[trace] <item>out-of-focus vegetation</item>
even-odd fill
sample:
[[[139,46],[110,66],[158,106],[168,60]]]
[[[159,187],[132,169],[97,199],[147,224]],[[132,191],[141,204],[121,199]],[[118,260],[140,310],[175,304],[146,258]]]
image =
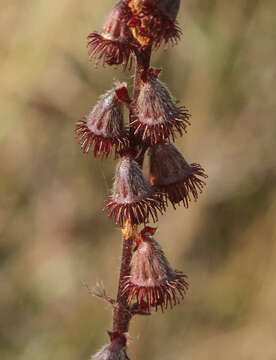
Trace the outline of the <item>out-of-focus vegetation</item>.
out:
[[[0,162],[1,166],[0,189],[0,359],[5,360],[65,360],[86,359],[107,341],[106,329],[111,329],[111,312],[107,305],[90,296],[83,282],[92,286],[102,279],[111,295],[116,293],[120,251],[120,232],[102,212],[103,202],[110,191],[115,163],[111,160],[102,162],[81,154],[73,135],[75,121],[90,110],[103,92],[109,89],[114,79],[128,79],[119,70],[95,68],[87,61],[86,38],[88,33],[100,27],[114,1],[32,0],[2,0],[0,16],[1,125],[0,130]],[[180,44],[166,53],[158,52],[153,56],[153,65],[164,69],[162,78],[177,98],[190,109],[193,115],[188,134],[176,142],[190,162],[198,162],[207,169],[209,176],[207,188],[197,204],[192,204],[190,209],[169,210],[166,216],[160,218],[158,238],[173,265],[189,275],[191,287],[184,304],[162,315],[158,313],[146,318],[137,318],[132,322],[130,331],[133,341],[129,352],[133,359],[256,360],[276,360],[276,283],[275,279],[276,263],[275,234],[276,199],[275,140],[276,136],[275,105],[276,83],[276,3],[272,0],[182,0],[179,19],[184,32]]]

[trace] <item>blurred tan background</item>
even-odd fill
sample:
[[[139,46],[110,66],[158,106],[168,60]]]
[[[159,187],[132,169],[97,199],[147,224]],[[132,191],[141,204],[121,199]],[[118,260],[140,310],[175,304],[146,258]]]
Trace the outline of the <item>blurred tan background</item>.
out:
[[[92,30],[99,29],[114,1],[32,0],[1,0],[0,23],[1,120],[0,135],[0,266],[0,360],[67,360],[86,359],[107,342],[106,330],[111,329],[111,312],[107,305],[89,294],[83,283],[93,287],[97,281],[103,281],[111,296],[116,292],[120,253],[120,232],[101,210],[112,183],[115,164],[112,160],[102,162],[81,153],[72,133],[76,120],[90,111],[100,95],[111,87],[114,79],[128,79],[120,70],[100,68],[96,70],[87,60],[86,37]],[[188,209],[169,210],[160,220],[158,238],[173,266],[189,274],[191,286],[184,304],[164,314],[158,313],[146,318],[135,318],[129,331],[133,339],[129,352],[132,359],[197,360],[276,360],[276,257],[275,238],[276,192],[275,149],[276,127],[275,115],[276,69],[276,3],[272,0],[182,0],[179,21],[183,29],[183,36],[179,45],[166,53],[158,52],[153,57],[153,66],[163,67],[162,79],[178,99],[189,108],[193,115],[188,134],[176,142],[190,162],[199,162],[209,173],[208,186],[198,202]]]

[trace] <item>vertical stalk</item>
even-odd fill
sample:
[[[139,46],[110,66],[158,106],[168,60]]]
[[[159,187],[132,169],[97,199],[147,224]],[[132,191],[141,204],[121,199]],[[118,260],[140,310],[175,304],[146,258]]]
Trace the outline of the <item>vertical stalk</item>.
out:
[[[132,105],[135,106],[138,98],[141,86],[142,76],[143,72],[149,68],[151,56],[152,49],[151,45],[143,51],[137,51],[136,56],[136,66],[134,82],[133,95]],[[139,149],[138,154],[136,158],[137,163],[139,164],[142,169],[143,166],[144,156],[148,146],[146,145],[136,137],[132,134],[132,130],[130,127],[130,145],[134,151],[138,144]],[[131,122],[131,118],[132,114],[130,113],[129,119],[129,123]]]
[[[130,264],[132,256],[133,244],[135,238],[137,234],[137,226],[131,226],[130,222],[126,222],[125,226],[122,231],[123,237],[122,253],[121,262],[120,273],[118,289],[117,298],[117,303],[114,308],[113,321],[113,331],[115,332],[123,333],[128,331],[129,323],[131,317],[131,313],[128,306],[127,301],[127,296],[122,296],[122,281],[124,277],[130,275]]]
[[[122,283],[124,278],[130,274],[130,265],[132,257],[133,245],[135,239],[137,235],[137,225],[132,225],[128,220],[122,230],[122,251],[120,272],[117,296],[117,303],[114,308],[113,315],[113,331],[121,333],[128,332],[129,325],[132,315],[127,302],[128,293],[122,296]],[[135,74],[132,104],[135,104],[139,95],[141,79],[143,72],[149,68],[151,55],[151,47],[149,47],[143,51],[137,52],[136,57],[136,69]],[[130,131],[130,147],[134,150],[137,145],[133,135]],[[142,167],[145,150],[140,146],[140,151],[142,155],[139,159],[139,165]],[[129,122],[131,122],[131,114],[130,112]]]
[[[137,51],[136,56],[136,67],[134,83],[133,99],[133,103],[135,103],[136,102],[139,95],[140,89],[141,75],[142,77],[143,72],[149,68],[150,64],[151,53],[152,49],[150,45],[143,51]]]

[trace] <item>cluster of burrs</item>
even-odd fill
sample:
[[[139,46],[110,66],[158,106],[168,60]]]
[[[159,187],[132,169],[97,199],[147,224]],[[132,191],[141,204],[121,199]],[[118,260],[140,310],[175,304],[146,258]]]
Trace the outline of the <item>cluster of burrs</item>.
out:
[[[108,65],[122,65],[123,70],[130,69],[136,60],[136,72],[133,95],[130,95],[126,83],[116,82],[113,88],[103,95],[90,114],[76,123],[75,134],[84,153],[92,152],[103,159],[113,155],[120,160],[116,171],[113,191],[104,208],[119,227],[124,228],[127,224],[133,227],[143,223],[144,228],[135,238],[129,274],[122,279],[120,285],[122,290],[120,295],[126,299],[129,309],[134,306],[141,313],[148,313],[153,309],[172,307],[183,297],[188,287],[185,275],[172,269],[161,247],[153,237],[156,229],[145,225],[151,221],[157,222],[159,213],[163,214],[170,202],[174,206],[182,204],[187,208],[190,201],[197,200],[205,184],[204,180],[207,176],[200,164],[188,162],[173,144],[177,135],[183,136],[190,124],[190,114],[185,107],[178,106],[175,100],[164,84],[159,80],[160,70],[151,68],[146,58],[152,49],[158,49],[162,43],[167,47],[169,43],[175,44],[181,35],[176,19],[179,8],[180,0],[121,0],[113,7],[101,31],[91,33],[88,37],[89,56],[97,63],[101,62]],[[95,359],[128,359],[125,351],[126,341],[122,333],[110,337],[112,343],[96,355]],[[143,172],[143,159],[147,152],[149,156],[149,174],[145,176]],[[129,123],[124,122],[124,106],[129,110]],[[106,352],[115,351],[115,355],[106,356]]]

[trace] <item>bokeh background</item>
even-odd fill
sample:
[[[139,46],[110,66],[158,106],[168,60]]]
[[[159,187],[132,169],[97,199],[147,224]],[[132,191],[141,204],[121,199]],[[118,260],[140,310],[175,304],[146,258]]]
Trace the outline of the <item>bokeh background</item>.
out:
[[[130,80],[128,76],[115,69],[95,67],[87,60],[86,37],[88,33],[100,27],[114,1],[70,0],[1,0],[0,25],[1,118],[0,137],[0,266],[0,359],[5,360],[65,360],[86,359],[107,342],[106,330],[111,329],[111,309],[88,292],[84,283],[91,287],[102,280],[111,296],[116,292],[121,247],[119,230],[102,212],[103,202],[110,193],[115,165],[113,160],[101,161],[82,154],[73,135],[74,122],[90,111],[100,95],[109,89],[115,79]],[[179,21],[183,29],[183,36],[179,45],[165,52],[154,53],[152,65],[163,68],[162,79],[178,99],[189,108],[193,116],[188,133],[176,143],[190,162],[198,162],[207,169],[209,176],[207,188],[198,201],[187,210],[180,208],[176,211],[170,208],[166,215],[160,218],[157,237],[173,265],[189,275],[191,286],[184,304],[164,314],[158,313],[146,318],[137,318],[132,322],[130,332],[133,339],[129,352],[132,359],[255,360],[276,360],[276,250],[275,246],[276,184],[275,153],[276,123],[275,119],[276,67],[276,3],[272,0],[184,0],[181,5]]]

